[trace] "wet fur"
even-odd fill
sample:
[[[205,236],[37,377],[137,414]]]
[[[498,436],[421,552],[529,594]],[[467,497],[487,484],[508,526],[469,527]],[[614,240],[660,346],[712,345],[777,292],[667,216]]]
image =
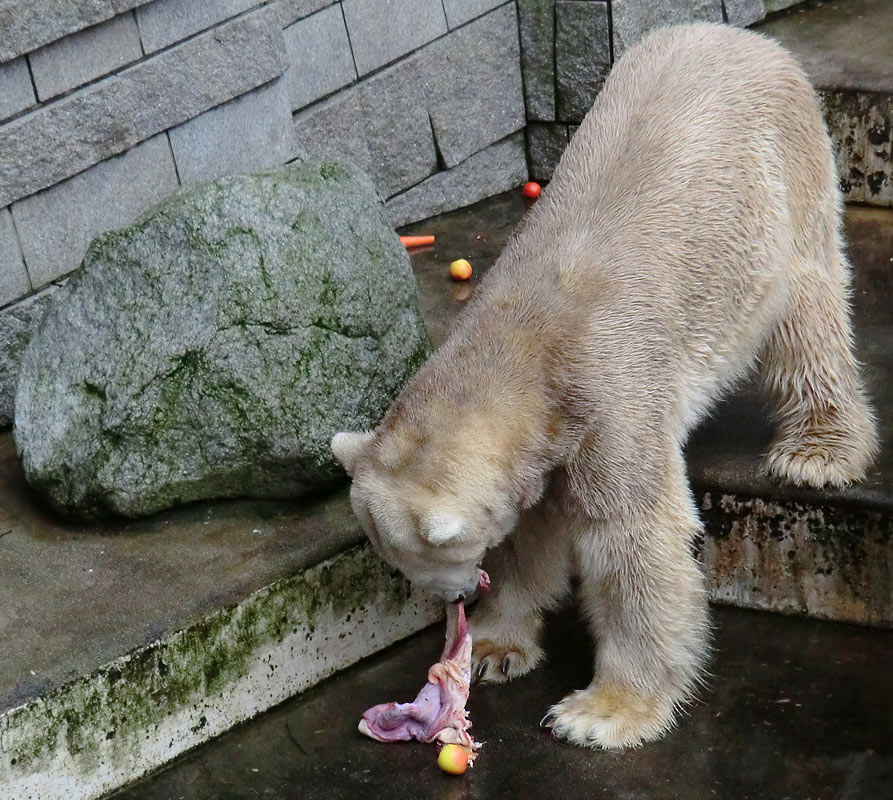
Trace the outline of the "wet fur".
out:
[[[847,301],[849,273],[840,235],[841,204],[828,139],[814,93],[796,62],[778,46],[752,33],[716,25],[691,25],[652,33],[623,56],[573,139],[546,190],[515,234],[443,345],[403,392],[374,433],[336,436],[332,449],[353,474],[352,502],[377,549],[396,567],[448,600],[463,593],[485,552],[493,586],[471,620],[476,671],[485,682],[521,676],[540,662],[542,614],[566,596],[571,575],[579,575],[582,603],[598,643],[593,684],[556,704],[546,717],[555,732],[578,744],[611,748],[637,745],[662,735],[697,685],[708,647],[708,613],[702,576],[690,548],[701,527],[686,479],[682,447],[691,429],[744,374],[757,365],[776,402],[777,431],[765,463],[771,475],[797,484],[840,486],[862,477],[876,449],[875,427],[853,352]]]

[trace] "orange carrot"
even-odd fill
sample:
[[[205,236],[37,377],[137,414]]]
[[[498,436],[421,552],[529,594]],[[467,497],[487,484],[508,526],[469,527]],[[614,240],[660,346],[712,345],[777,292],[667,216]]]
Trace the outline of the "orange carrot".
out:
[[[417,235],[411,236],[400,236],[400,241],[406,248],[413,247],[433,244],[435,240],[435,235]]]

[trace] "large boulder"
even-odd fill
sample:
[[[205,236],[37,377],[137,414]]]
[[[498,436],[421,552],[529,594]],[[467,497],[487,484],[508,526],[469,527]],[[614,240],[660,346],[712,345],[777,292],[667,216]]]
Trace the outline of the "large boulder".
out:
[[[387,220],[373,186],[361,172],[342,164],[326,161],[219,180],[183,189],[131,226],[96,238],[71,282],[57,294],[24,355],[16,394],[14,437],[28,480],[63,514],[88,518],[112,512],[132,518],[196,499],[242,496],[278,498],[302,496],[331,484],[343,475],[328,451],[333,431],[372,427],[429,351],[408,257]]]

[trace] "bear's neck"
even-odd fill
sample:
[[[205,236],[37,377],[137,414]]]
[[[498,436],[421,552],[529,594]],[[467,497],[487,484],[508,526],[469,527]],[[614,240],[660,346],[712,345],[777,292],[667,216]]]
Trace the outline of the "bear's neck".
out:
[[[499,338],[499,328],[486,330],[485,335],[452,337],[437,351],[407,387],[386,416],[379,430],[384,436],[383,460],[393,472],[403,472],[424,483],[458,480],[476,473],[483,479],[503,486],[523,499],[566,454],[573,442],[560,387],[556,386],[552,376],[553,357],[544,341],[513,330],[510,336]]]

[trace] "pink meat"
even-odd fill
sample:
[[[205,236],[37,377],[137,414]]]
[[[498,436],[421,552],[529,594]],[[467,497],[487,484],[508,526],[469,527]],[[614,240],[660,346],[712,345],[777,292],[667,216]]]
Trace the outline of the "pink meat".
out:
[[[407,703],[393,702],[374,706],[365,712],[359,724],[360,732],[378,741],[387,742],[415,739],[424,742],[436,741],[460,745],[468,751],[472,761],[481,745],[474,741],[469,731],[471,724],[465,707],[469,694],[472,644],[464,611],[464,603],[447,604],[447,625],[445,646],[440,660],[429,669],[427,682],[414,701]],[[481,570],[480,587],[486,589],[489,585],[489,577]]]

